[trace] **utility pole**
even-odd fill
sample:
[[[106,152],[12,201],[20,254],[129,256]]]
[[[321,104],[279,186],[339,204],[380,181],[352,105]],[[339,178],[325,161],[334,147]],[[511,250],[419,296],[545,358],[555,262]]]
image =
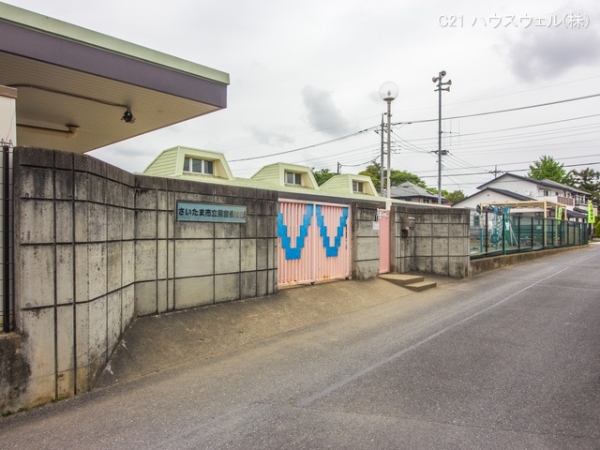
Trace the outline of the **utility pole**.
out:
[[[433,91],[439,93],[439,98],[438,133],[438,152],[437,150],[438,158],[438,204],[441,204],[441,197],[442,185],[441,181],[442,169],[442,157],[443,153],[441,149],[442,133],[441,123],[442,117],[442,91],[450,91],[450,87],[452,83],[450,79],[446,82],[442,82],[443,77],[446,76],[446,71],[441,70],[438,77],[433,77],[432,81],[437,84],[437,88]],[[442,86],[447,86],[445,88]],[[444,154],[448,154],[446,152]]]
[[[341,171],[342,164],[338,162],[337,165],[337,173],[338,175],[342,172]]]
[[[489,173],[493,173],[494,175],[494,179],[496,179],[498,174],[503,172],[497,169],[497,165],[496,165],[494,170],[493,171],[489,171]]]
[[[384,181],[383,183],[384,177],[384,119],[385,113],[382,114],[381,123],[381,133],[380,131],[381,139],[381,147],[380,170],[380,194],[383,198],[384,188]]]

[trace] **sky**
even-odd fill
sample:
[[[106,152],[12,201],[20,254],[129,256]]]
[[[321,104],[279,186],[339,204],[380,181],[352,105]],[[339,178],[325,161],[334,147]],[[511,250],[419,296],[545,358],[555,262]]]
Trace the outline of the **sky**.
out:
[[[600,1],[584,0],[578,2],[509,0],[499,5],[481,1],[337,0],[176,0],[152,4],[141,0],[89,2],[66,0],[3,0],[4,2],[231,74],[226,109],[94,151],[89,154],[131,172],[142,172],[161,151],[179,145],[224,153],[235,177],[249,178],[263,166],[277,162],[292,163],[333,172],[358,173],[381,156],[380,126],[388,107],[379,94],[380,87],[389,80],[398,86],[398,96],[391,104],[392,169],[414,172],[430,187],[438,186],[438,130],[439,96],[432,78],[446,70],[444,81],[451,80],[450,91],[442,91],[442,165],[442,189],[471,193],[503,171],[526,175],[530,165],[542,156],[551,156],[569,170],[600,169]]]

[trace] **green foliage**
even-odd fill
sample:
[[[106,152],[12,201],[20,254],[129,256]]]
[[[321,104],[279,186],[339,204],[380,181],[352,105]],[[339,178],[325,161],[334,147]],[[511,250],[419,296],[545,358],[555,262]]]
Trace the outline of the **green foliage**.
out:
[[[442,193],[447,200],[452,204],[458,203],[458,202],[463,200],[467,197],[466,196],[462,190],[456,190],[452,192],[447,192],[449,191],[442,190]]]
[[[574,186],[589,193],[593,196],[596,201],[600,201],[600,172],[589,168],[589,167],[580,171],[574,171],[573,174],[574,182]]]
[[[421,178],[414,174],[406,171],[401,171],[392,169],[390,173],[390,182],[392,186],[397,186],[407,181],[423,188],[427,188],[426,184]],[[369,176],[372,180],[377,191],[380,191],[381,184],[380,179],[380,165],[378,163],[374,163],[358,174]]]
[[[452,204],[457,203],[467,197],[462,190],[456,190],[452,192],[442,189],[442,196]],[[427,188],[428,192],[436,196],[438,192],[437,188]]]
[[[542,156],[540,159],[529,166],[530,171],[528,174],[529,177],[537,180],[549,179],[562,184],[573,185],[573,176],[572,172],[568,172],[564,169],[564,165],[556,161],[550,156]]]
[[[392,186],[397,186],[407,181],[413,184],[421,187],[425,189],[427,188],[425,182],[416,175],[412,173],[405,171],[400,171],[392,169],[390,175],[390,181]]]
[[[319,186],[323,184],[328,180],[336,174],[334,173],[329,171],[329,169],[322,169],[317,171],[313,168],[312,167],[312,171],[316,181]]]
[[[370,165],[364,170],[358,174],[363,175],[369,176],[372,180],[375,187],[379,193],[381,185],[380,180],[380,164],[374,163]]]

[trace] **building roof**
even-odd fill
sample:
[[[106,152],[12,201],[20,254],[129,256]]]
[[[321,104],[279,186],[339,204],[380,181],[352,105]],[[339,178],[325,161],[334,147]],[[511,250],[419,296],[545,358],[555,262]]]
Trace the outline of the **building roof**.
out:
[[[148,166],[144,171],[146,175],[169,176],[176,176],[181,178],[198,180],[204,178],[208,181],[212,181],[219,179],[230,181],[234,179],[233,175],[223,153],[180,146],[176,146],[160,153]],[[184,159],[188,157],[210,161],[213,163],[214,174],[210,175],[184,172]]]
[[[262,182],[282,188],[290,188],[294,190],[304,190],[309,189],[316,190],[320,189],[310,167],[284,163],[276,163],[265,166],[258,171],[251,179]],[[301,186],[286,184],[286,173],[289,172],[296,173],[301,175]]]
[[[226,108],[229,74],[203,66],[0,2],[0,85],[17,88],[17,145],[37,146],[82,153],[215,111]],[[135,121],[122,120],[129,110]]]
[[[378,194],[372,180],[369,176],[349,174],[339,174],[334,176],[321,185],[320,188],[322,191],[335,192],[345,194],[365,195],[378,197]],[[360,192],[355,192],[353,188],[354,182],[361,183],[362,191]]]
[[[458,207],[461,203],[466,202],[476,197],[484,195],[486,191],[492,192],[513,199],[517,201],[528,201],[535,200],[534,198],[522,195],[508,190],[495,188],[489,186],[473,194],[454,204],[453,207]]]
[[[437,199],[437,195],[432,194],[425,189],[421,187],[410,182],[407,181],[399,185],[391,187],[391,197],[394,198],[419,197],[429,198],[433,199]]]
[[[506,177],[511,177],[525,181],[530,182],[536,185],[544,187],[556,188],[569,191],[583,194],[590,195],[588,192],[566,185],[548,179],[540,180],[535,179],[528,177],[508,172],[498,177],[491,180],[477,187],[477,189],[481,189],[490,185]]]
[[[501,194],[516,199],[514,200],[525,201],[536,200],[535,198],[527,196],[514,192],[508,190],[495,188],[492,187],[488,187],[484,190],[487,190]]]

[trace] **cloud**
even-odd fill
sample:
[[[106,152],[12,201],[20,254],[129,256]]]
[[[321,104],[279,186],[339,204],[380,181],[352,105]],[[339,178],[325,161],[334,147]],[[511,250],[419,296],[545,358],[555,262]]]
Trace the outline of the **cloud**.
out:
[[[250,127],[250,130],[254,139],[260,144],[264,144],[276,146],[281,146],[287,144],[294,144],[294,139],[288,135],[283,133],[278,133],[264,127],[253,125],[255,126]]]
[[[548,80],[556,78],[574,68],[582,66],[592,67],[600,63],[600,35],[591,29],[542,29],[538,28],[521,33],[520,39],[509,43],[507,50],[510,63],[510,69],[517,78],[528,83],[540,80]]]
[[[315,130],[320,131],[333,136],[339,136],[352,131],[349,126],[341,111],[334,103],[332,92],[331,92],[308,85],[302,89],[301,93],[305,107],[307,111],[307,118],[309,123]]]

